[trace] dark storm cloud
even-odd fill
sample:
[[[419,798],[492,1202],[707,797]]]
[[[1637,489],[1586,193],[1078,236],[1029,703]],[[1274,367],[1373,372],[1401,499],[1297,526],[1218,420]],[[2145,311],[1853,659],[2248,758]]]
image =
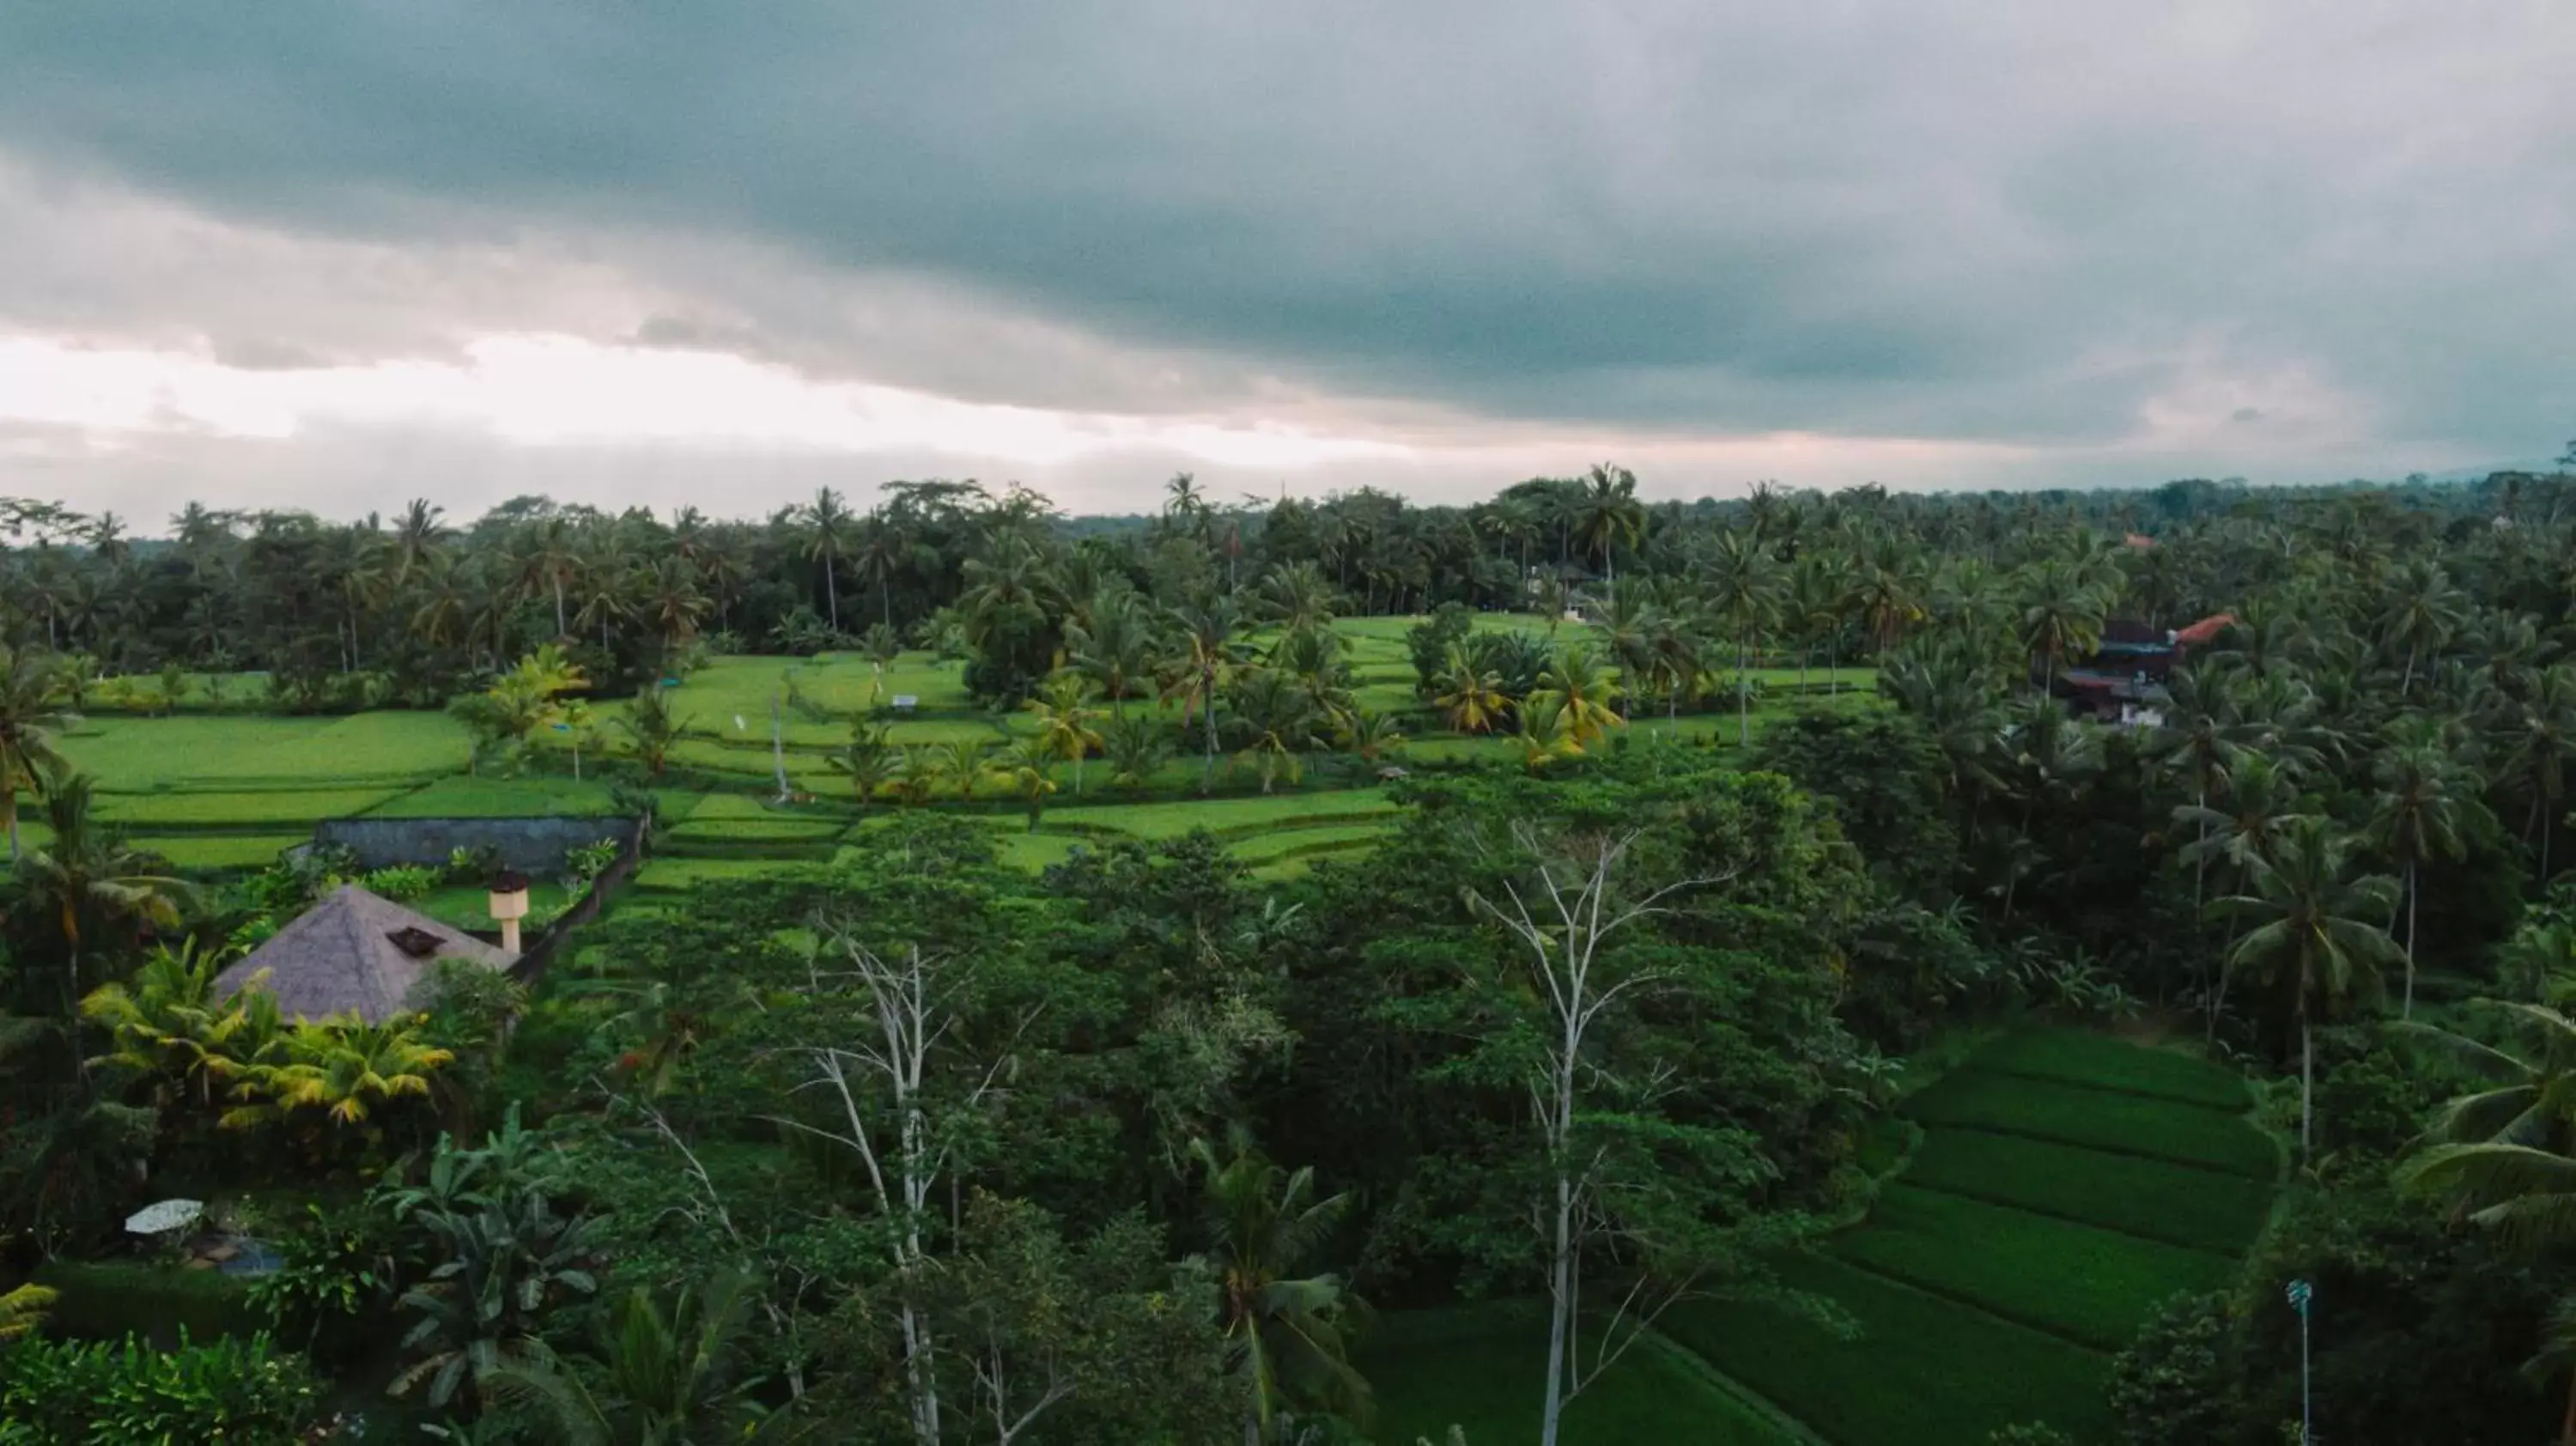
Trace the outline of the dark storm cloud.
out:
[[[274,0],[256,5],[17,5],[0,14],[0,142],[50,165],[90,168],[263,224],[390,239],[501,246],[569,231],[745,239],[829,274],[915,276],[1128,346],[1181,349],[1343,392],[1606,425],[2097,445],[2155,425],[2221,427],[2237,413],[2510,454],[2576,416],[2576,143],[2576,13],[2555,4],[1552,4],[845,4],[550,6]],[[773,298],[771,310],[671,308],[624,331],[641,344],[723,347],[993,398],[1110,405],[1143,384],[1052,364],[891,355],[859,330],[814,329]]]

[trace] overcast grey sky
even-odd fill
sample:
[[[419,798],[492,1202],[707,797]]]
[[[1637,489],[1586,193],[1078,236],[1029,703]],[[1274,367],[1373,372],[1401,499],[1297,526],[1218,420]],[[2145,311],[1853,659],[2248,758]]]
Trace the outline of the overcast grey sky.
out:
[[[1261,494],[1376,484],[1439,500],[1615,457],[1658,496],[1728,495],[1765,476],[1794,485],[2084,485],[2205,474],[2300,482],[2551,455],[2576,424],[2576,15],[2566,3],[1682,3],[990,3],[549,4],[298,0],[176,5],[89,1],[0,7],[0,488],[159,521],[185,497],[353,514],[424,494],[467,512],[519,491],[750,514],[829,481],[860,497],[893,475],[1026,479],[1076,510],[1147,508],[1172,469]]]

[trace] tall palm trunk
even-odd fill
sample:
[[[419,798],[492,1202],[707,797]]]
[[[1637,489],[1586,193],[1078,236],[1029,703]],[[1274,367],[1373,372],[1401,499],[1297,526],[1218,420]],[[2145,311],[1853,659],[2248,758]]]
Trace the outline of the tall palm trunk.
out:
[[[831,560],[827,557],[823,562],[823,574],[826,585],[827,601],[827,614],[832,631],[836,634],[840,631],[838,626],[836,584]]]
[[[2302,1060],[2301,1067],[2302,1099],[2301,1138],[2302,1167],[2306,1169],[2313,1161],[2313,1049],[2312,1032],[2303,997],[2299,1020]]]
[[[557,638],[568,636],[568,630],[563,579],[561,573],[557,571],[552,578],[552,590],[557,623]]]
[[[2407,931],[2405,947],[2406,968],[2401,1018],[2410,1019],[2415,983],[2415,956],[2417,925],[2417,908],[2420,898],[2417,882],[2418,863],[2411,858],[2406,865],[2404,879],[2407,898]]]

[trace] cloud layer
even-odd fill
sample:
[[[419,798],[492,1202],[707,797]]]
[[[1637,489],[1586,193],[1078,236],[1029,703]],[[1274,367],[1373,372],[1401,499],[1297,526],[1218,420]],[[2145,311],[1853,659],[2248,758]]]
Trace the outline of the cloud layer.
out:
[[[244,445],[384,475],[365,438],[513,459],[500,472],[596,485],[572,457],[659,457],[685,475],[728,451],[801,482],[821,456],[882,476],[898,461],[1104,489],[1120,468],[1138,504],[1170,460],[1247,482],[1479,489],[1610,449],[1671,464],[1657,491],[1721,491],[1747,482],[2086,483],[2207,470],[2296,480],[2531,455],[2575,421],[2576,13],[2554,5],[1980,3],[1720,8],[1690,3],[1229,7],[1174,3],[582,8],[285,0],[260,7],[20,6],[0,17],[0,484],[131,492],[150,456],[178,492]],[[28,400],[68,348],[173,405]]]

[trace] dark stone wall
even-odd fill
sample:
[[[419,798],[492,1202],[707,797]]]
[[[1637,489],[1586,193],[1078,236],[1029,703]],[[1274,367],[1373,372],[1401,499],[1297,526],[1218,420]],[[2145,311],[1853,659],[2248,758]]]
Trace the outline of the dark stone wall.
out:
[[[350,847],[362,869],[405,865],[445,865],[454,849],[494,847],[507,868],[544,879],[560,876],[568,850],[611,839],[624,844],[634,833],[634,820],[615,817],[542,817],[538,818],[359,818],[324,820],[315,827],[315,843]]]

